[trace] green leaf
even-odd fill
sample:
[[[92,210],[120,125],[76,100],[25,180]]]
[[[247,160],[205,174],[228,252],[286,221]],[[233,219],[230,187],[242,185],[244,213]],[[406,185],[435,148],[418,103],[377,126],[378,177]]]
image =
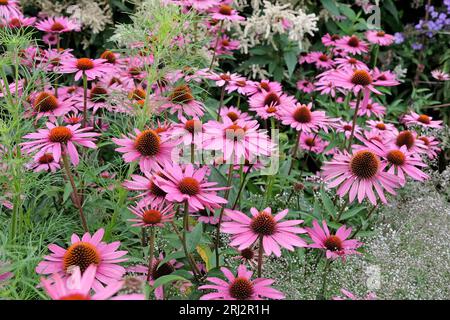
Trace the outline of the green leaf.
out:
[[[70,183],[71,182],[67,182],[65,185],[63,197],[63,203],[65,203],[69,197],[73,190],[72,191],[72,187]]]
[[[188,280],[183,277],[178,275],[171,274],[169,275],[161,276],[160,278],[156,279],[153,285],[153,288],[156,288],[162,285],[172,282],[180,280]]]
[[[193,252],[199,243],[202,237],[203,231],[203,225],[202,223],[198,223],[194,228],[192,232],[188,233],[186,236],[186,240],[187,248],[188,252]]]
[[[322,5],[333,15],[336,16],[340,15],[340,13],[339,9],[336,4],[334,0],[321,0]]]
[[[322,188],[321,193],[322,202],[326,211],[333,217],[337,210],[336,209],[333,203],[329,197],[323,189]]]
[[[340,12],[341,12],[346,16],[352,21],[355,21],[356,17],[356,15],[354,11],[348,6],[344,5],[341,5],[339,8]]]
[[[291,50],[284,53],[284,59],[286,63],[288,69],[289,77],[291,77],[295,69],[297,62],[297,57],[296,53],[292,50]]]
[[[346,220],[354,216],[360,212],[365,209],[365,207],[359,206],[351,209],[342,214],[341,219],[342,220]]]

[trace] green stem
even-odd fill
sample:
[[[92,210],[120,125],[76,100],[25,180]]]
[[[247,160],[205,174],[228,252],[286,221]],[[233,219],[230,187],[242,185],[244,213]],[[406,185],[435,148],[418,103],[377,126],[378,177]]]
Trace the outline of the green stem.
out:
[[[259,239],[258,257],[258,263],[257,270],[258,278],[260,278],[262,274],[263,256],[263,238],[261,235]]]
[[[377,64],[378,57],[379,51],[379,45],[376,45],[374,49],[374,53],[373,60],[372,68],[375,68]]]
[[[189,208],[187,200],[184,205],[183,226],[183,232],[182,236],[179,234],[178,230],[173,222],[172,223],[173,227],[175,231],[179,237],[182,243],[183,248],[186,258],[187,258],[195,277],[199,277],[201,273],[200,272],[195,261],[189,252],[187,248],[187,230],[189,226]]]
[[[301,130],[297,132],[295,143],[292,153],[292,157],[290,167],[288,173],[289,176],[293,168],[294,160],[295,160],[299,145],[299,141],[301,134],[302,130]]]
[[[221,91],[219,103],[219,107],[217,115],[217,119],[215,120],[219,121],[220,117],[220,112],[223,104],[225,92],[225,84],[224,84],[221,89]]]
[[[241,194],[246,181],[248,174],[249,176],[250,171],[253,166],[253,164],[250,164],[246,172],[245,172],[240,185],[237,196],[234,203],[232,207],[232,209],[233,211],[236,207],[240,199]]]
[[[70,165],[67,153],[66,147],[64,145],[63,147],[62,158],[66,173],[69,179],[73,192],[73,197],[75,204],[79,211],[80,218],[82,223],[82,226],[85,232],[89,232],[89,231],[85,217],[83,211],[82,205],[75,183],[72,173],[70,169]]]
[[[319,299],[325,299],[326,290],[326,286],[328,278],[328,273],[330,265],[331,264],[330,259],[326,259],[326,261],[323,272],[322,277],[322,286],[320,294]]]
[[[356,123],[357,118],[357,114],[359,110],[361,100],[362,96],[362,91],[359,91],[357,97],[357,99],[354,113],[352,123],[352,127],[351,134],[349,138],[349,142],[347,147],[347,151],[350,151],[352,144],[352,140],[353,140]]]
[[[152,272],[153,264],[154,251],[155,237],[155,227],[150,227],[149,247],[148,269],[147,274],[147,282],[150,281],[151,276]],[[157,267],[156,265],[155,268]]]
[[[210,71],[212,68],[216,57],[216,53],[219,40],[221,35],[221,31],[223,26],[223,20],[221,20],[219,28],[217,32],[217,35],[215,44],[214,48],[213,55],[209,69]]]

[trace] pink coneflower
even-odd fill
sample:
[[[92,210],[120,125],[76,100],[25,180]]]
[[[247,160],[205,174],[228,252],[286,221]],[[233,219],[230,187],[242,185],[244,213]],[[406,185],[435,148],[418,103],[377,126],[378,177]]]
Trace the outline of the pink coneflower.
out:
[[[92,88],[87,90],[86,105],[87,109],[92,109],[94,115],[100,109],[105,109],[109,107],[108,98],[109,92],[104,86],[100,85],[93,85]],[[84,96],[83,92],[78,92],[78,94],[74,94],[71,99],[76,107],[81,111],[83,110]]]
[[[61,73],[75,73],[75,81],[79,80],[85,74],[88,80],[94,80],[107,74],[114,71],[114,67],[110,64],[105,59],[75,58],[70,58],[72,59],[62,60],[60,68],[57,70]]]
[[[388,70],[382,71],[375,67],[372,72],[372,76],[374,83],[375,84],[381,86],[394,86],[399,84],[399,83],[396,79],[396,74],[391,71]]]
[[[42,31],[55,34],[59,34],[74,31],[80,31],[80,26],[77,22],[66,17],[50,17],[46,19],[37,23],[35,27],[39,30]]]
[[[299,80],[298,82],[297,80],[296,87],[297,89],[304,92],[305,93],[310,93],[314,91],[315,89],[315,87],[313,83],[307,80]]]
[[[162,203],[156,204],[144,199],[144,201],[134,206],[129,207],[129,210],[138,218],[128,219],[128,221],[136,223],[131,226],[136,227],[163,227],[165,223],[172,221],[174,216],[173,205],[169,204]]]
[[[251,280],[253,273],[252,271],[248,271],[245,265],[241,264],[237,270],[237,277],[228,268],[222,267],[221,270],[228,282],[216,277],[208,277],[206,280],[210,282],[210,284],[200,286],[199,289],[204,290],[216,290],[214,292],[203,295],[199,300],[260,300],[265,298],[268,299],[284,299],[285,297],[282,293],[275,289],[270,287],[275,281],[270,279],[262,278]]]
[[[122,185],[129,190],[142,192],[134,198],[143,198],[139,201],[138,205],[142,206],[147,203],[153,203],[157,205],[161,204],[164,200],[167,193],[159,187],[158,187],[154,181],[156,175],[164,175],[160,170],[154,171],[145,171],[143,172],[145,176],[135,175],[131,175],[132,180],[126,180]]]
[[[393,135],[387,143],[392,144],[399,148],[403,147],[401,146],[406,146],[407,150],[411,152],[418,153],[424,153],[426,148],[423,141],[417,138],[417,133],[414,131],[408,130],[404,130]]]
[[[368,52],[368,47],[367,43],[357,37],[357,36],[354,35],[350,36],[344,36],[340,39],[336,41],[336,46],[338,49],[342,49],[343,51],[354,55]]]
[[[198,223],[199,222],[201,222],[207,224],[216,225],[219,221],[219,217],[215,217],[214,214],[214,212],[210,212],[206,209],[201,209],[203,210],[199,210],[196,214]],[[224,220],[222,219],[222,221],[226,221]]]
[[[346,239],[351,235],[352,228],[347,228],[344,224],[337,230],[335,234],[331,234],[325,220],[322,221],[322,228],[319,224],[317,220],[313,220],[313,228],[305,227],[313,243],[307,246],[311,248],[326,249],[326,258],[334,260],[340,257],[344,260],[347,255],[360,253],[355,250],[363,244],[354,239]]]
[[[294,97],[282,93],[273,92],[263,92],[255,94],[249,98],[249,109],[257,113],[261,118],[266,119],[273,117],[278,118],[280,110],[288,108],[294,106],[296,102]]]
[[[42,278],[41,281],[41,285],[52,300],[135,300],[144,300],[145,296],[142,294],[137,294],[121,295],[113,296],[123,287],[124,281],[119,281],[111,282],[108,286],[96,288],[95,295],[91,293],[93,286],[96,281],[97,268],[94,264],[86,268],[83,274],[78,266],[74,267],[70,276],[66,279],[62,278],[59,274],[54,274],[50,280]]]
[[[4,20],[2,24],[9,27],[10,28],[21,28],[26,27],[33,26],[37,18],[33,17],[25,17],[20,15],[20,16],[13,17],[9,19],[2,19]]]
[[[253,244],[259,239],[261,239],[265,254],[268,256],[274,253],[277,257],[281,256],[280,246],[293,252],[294,247],[306,247],[306,242],[296,235],[307,232],[303,228],[297,227],[304,220],[291,220],[281,221],[288,213],[288,208],[273,216],[271,208],[267,208],[260,212],[255,208],[249,209],[253,217],[249,217],[240,211],[225,209],[226,215],[234,221],[222,223],[222,232],[232,234],[231,246],[238,246],[239,250],[247,248]]]
[[[170,113],[178,112],[178,114],[180,117],[183,113],[191,117],[202,117],[204,113],[204,105],[194,97],[191,89],[188,84],[182,84],[175,87],[171,92],[167,98],[167,102],[160,106],[161,109],[169,109]]]
[[[47,71],[57,72],[59,67],[62,60],[66,60],[74,57],[70,52],[73,50],[69,49],[65,50],[61,49],[49,49],[43,51],[42,61],[39,67],[42,68]]]
[[[153,286],[155,281],[163,276],[166,276],[171,274],[177,269],[181,268],[183,265],[182,263],[178,262],[174,259],[172,259],[164,263],[161,263],[165,258],[164,254],[161,252],[158,258],[155,257],[154,261],[152,263],[149,282],[150,285]],[[141,274],[140,278],[146,282],[149,266],[137,265],[127,268],[128,273],[129,272]],[[159,286],[154,288],[155,296],[158,300],[164,299],[164,286]]]
[[[386,113],[386,108],[378,103],[373,101],[374,100],[370,99],[367,101],[367,105],[360,105],[358,111],[357,115],[360,116],[365,116],[369,117],[373,115],[380,118],[384,116]],[[353,109],[355,109],[356,105],[356,101],[351,101],[349,105]]]
[[[381,160],[386,164],[388,169],[387,172],[394,174],[398,177],[402,186],[404,186],[406,182],[405,174],[415,180],[422,181],[430,177],[417,167],[428,167],[422,160],[420,156],[407,150],[406,145],[399,148],[393,147],[388,147],[376,140],[372,140],[371,142],[366,142],[367,146],[380,157],[384,160]]]
[[[37,274],[58,274],[63,278],[68,277],[76,266],[80,268],[81,273],[84,273],[91,264],[97,266],[93,286],[94,290],[102,289],[102,284],[109,284],[121,279],[125,272],[125,268],[117,264],[129,260],[126,258],[122,258],[128,251],[116,251],[120,245],[119,241],[108,244],[101,241],[104,234],[104,229],[100,229],[91,236],[89,233],[85,233],[81,239],[74,233],[71,238],[71,244],[67,250],[55,244],[48,245],[48,249],[53,253],[44,257],[44,261],[40,262],[36,268]]]
[[[55,97],[52,93],[46,91],[35,93],[32,97],[32,113],[36,115],[36,119],[39,119],[43,117],[48,117],[50,121],[54,122],[57,117],[64,115],[69,112],[72,108],[72,102],[68,100],[64,100],[60,98]]]
[[[248,113],[244,112],[243,112],[239,109],[233,106],[227,107],[223,106],[221,109],[220,114],[221,117],[227,117],[232,121],[242,120],[247,121],[251,120],[252,118]]]
[[[78,165],[79,161],[79,155],[75,145],[80,145],[89,148],[96,148],[94,141],[94,137],[101,135],[94,132],[89,132],[92,128],[88,127],[80,129],[81,124],[62,126],[58,126],[52,123],[48,122],[46,124],[47,129],[39,129],[38,132],[27,134],[22,138],[34,140],[32,141],[21,143],[22,150],[28,153],[39,151],[36,153],[35,160],[46,153],[51,153],[53,156],[56,163],[60,161],[62,152],[67,152],[73,165]]]
[[[5,271],[9,269],[7,264],[0,261],[0,288],[3,282],[4,283],[9,279],[13,277],[13,272]]]
[[[333,81],[328,80],[326,77],[320,77],[319,80],[314,83],[315,89],[315,91],[319,91],[321,95],[331,95],[331,97],[335,97],[336,95],[336,87]]]
[[[345,57],[343,58],[336,58],[335,60],[338,69],[344,69],[348,68],[360,70],[364,70],[368,71],[369,69],[366,64],[361,61],[356,59],[357,58],[349,57]]]
[[[242,264],[247,264],[251,266],[251,267],[256,269],[259,258],[259,254],[255,248],[252,248],[255,246],[250,246],[250,247],[240,250],[236,249],[237,251],[237,255],[233,258],[237,260],[240,260]]]
[[[324,53],[320,52],[311,52],[310,55],[310,59],[311,63],[315,63],[316,67],[318,68],[327,69],[331,68],[334,64],[335,63],[332,59],[331,57]]]
[[[134,129],[135,135],[129,133],[129,137],[122,135],[122,138],[113,138],[112,141],[121,147],[114,149],[119,152],[124,153],[123,158],[127,163],[139,160],[140,167],[142,172],[154,170],[158,170],[160,164],[163,166],[172,161],[171,156],[172,150],[175,146],[174,142],[169,141],[168,138],[164,138],[154,130],[148,129],[141,131],[137,129]]]
[[[429,116],[424,114],[420,114],[420,115],[412,111],[409,111],[411,112],[403,117],[402,122],[406,124],[407,126],[414,125],[418,125],[427,128],[433,128],[438,129],[442,128],[442,120],[432,120],[433,118]]]
[[[325,111],[311,111],[312,103],[307,104],[309,105],[298,103],[294,106],[291,105],[287,107],[283,107],[280,111],[280,119],[284,125],[288,125],[297,130],[297,131],[310,132],[315,132],[322,128],[326,132],[328,132],[328,128],[332,125],[333,119],[327,117]]]
[[[274,148],[274,144],[272,143],[265,130],[259,129],[259,123],[255,120],[247,121],[239,119],[232,121],[229,117],[224,117],[221,122],[211,120],[204,125],[204,140],[203,147],[207,150],[220,150],[223,154],[223,158],[227,163],[238,164],[246,160],[252,161],[259,156],[269,156]]]
[[[441,149],[439,146],[438,148],[439,142],[435,137],[429,136],[421,136],[417,138],[423,142],[423,148],[429,159],[434,159],[437,157],[437,153],[441,151]]]
[[[27,168],[36,172],[47,171],[55,172],[60,169],[60,163],[56,162],[52,154],[50,153],[45,153],[43,154],[37,158],[32,160],[32,162],[27,165]]]
[[[299,138],[299,144],[300,148],[306,151],[311,152],[318,154],[322,153],[325,150],[329,143],[328,142],[321,139],[318,135],[310,133],[302,132],[302,133]]]
[[[347,90],[352,91],[355,95],[362,91],[367,92],[371,91],[377,94],[383,94],[374,87],[376,86],[395,86],[399,83],[395,80],[382,80],[384,79],[377,80],[374,76],[374,72],[369,71],[362,69],[356,69],[354,70],[350,68],[342,69],[338,69],[328,73],[323,77],[330,81],[333,81],[335,86]]]
[[[205,166],[195,170],[192,164],[188,164],[183,168],[176,164],[166,164],[164,168],[163,176],[156,176],[155,184],[167,193],[166,198],[167,201],[180,203],[184,202],[188,203],[190,212],[196,212],[202,209],[209,208],[218,209],[222,204],[226,204],[227,200],[216,195],[216,192],[227,188],[222,187],[214,187],[218,184],[215,182],[208,182],[205,178],[208,167]]]
[[[20,17],[22,14],[19,5],[19,1],[17,0],[1,0],[0,3],[0,18],[9,19],[16,17]]]
[[[238,14],[237,10],[236,10],[227,4],[220,4],[220,5],[212,7],[210,10],[213,19],[217,20],[236,21],[245,20],[245,18],[239,15]]]
[[[240,44],[241,43],[237,40],[233,40],[229,38],[226,34],[225,34],[221,36],[221,37],[216,48],[216,53],[222,55],[226,54],[230,55],[234,52],[233,51],[238,49]],[[216,40],[212,40],[212,48],[215,48],[214,47]]]
[[[228,94],[232,92],[236,91],[240,94],[245,96],[254,94],[259,91],[258,90],[257,85],[254,81],[246,80],[245,77],[240,78],[242,79],[236,80],[230,80],[226,88],[226,90]]]
[[[442,70],[436,69],[431,72],[432,77],[436,79],[437,80],[442,81],[446,81],[450,80],[450,75]]]
[[[373,132],[381,135],[386,138],[387,137],[392,137],[397,134],[397,130],[393,124],[382,122],[384,121],[376,120],[367,120],[366,123],[371,129]]]
[[[341,293],[346,297],[335,296],[331,299],[334,300],[376,300],[377,298],[376,294],[371,292],[368,293],[365,298],[360,298],[356,296],[352,293],[347,290],[343,289],[341,289]]]
[[[394,188],[398,188],[400,185],[398,177],[390,173],[384,171],[386,164],[381,163],[379,158],[372,150],[364,149],[356,152],[352,155],[345,151],[342,153],[336,153],[331,161],[327,161],[322,168],[324,180],[327,182],[329,188],[334,188],[340,186],[336,193],[342,198],[349,192],[349,201],[353,202],[357,195],[359,204],[366,196],[372,204],[376,205],[377,201],[373,189],[374,187],[379,197],[383,203],[387,203],[383,190],[384,189],[391,194],[395,194]]]
[[[206,78],[215,82],[216,86],[221,87],[226,85],[231,81],[236,80],[238,80],[242,77],[234,73],[232,73],[232,74],[228,72],[224,73],[216,74],[218,73],[211,72],[211,74],[206,76]]]
[[[339,133],[344,133],[344,134],[347,140],[351,135],[353,125],[351,121],[347,122],[347,121],[340,120],[339,123],[340,124],[336,126],[336,132]],[[359,134],[361,133],[361,128],[357,125],[355,125],[354,133]]]
[[[188,120],[182,116],[179,117],[181,123],[175,124],[171,131],[171,135],[173,139],[181,142],[187,146],[193,144],[197,146],[201,146],[203,142],[203,135],[202,122],[196,117],[193,119]]]
[[[58,42],[58,36],[56,34],[52,33],[45,33],[42,38],[43,42],[49,46],[56,46]]]
[[[218,4],[219,1],[217,0],[187,0],[187,5],[188,5],[198,10],[203,11],[212,7]]]
[[[278,82],[272,82],[268,80],[262,80],[258,83],[256,83],[257,89],[258,87],[258,92],[272,92],[281,93],[282,91],[282,87],[280,83]]]
[[[321,39],[322,43],[326,46],[334,46],[336,45],[336,41],[341,39],[342,38],[338,35],[336,33],[335,35],[331,35],[328,33],[321,37]]]
[[[381,46],[387,46],[391,45],[394,41],[394,36],[386,33],[384,31],[370,30],[365,33],[366,39],[370,42],[374,44],[377,44]]]

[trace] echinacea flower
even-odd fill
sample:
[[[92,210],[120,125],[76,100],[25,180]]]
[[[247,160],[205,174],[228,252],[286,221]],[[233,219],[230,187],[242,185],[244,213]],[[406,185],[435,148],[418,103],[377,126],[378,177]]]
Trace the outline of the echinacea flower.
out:
[[[220,111],[220,115],[222,118],[226,116],[227,117],[233,122],[238,120],[238,119],[246,121],[251,120],[252,118],[247,112],[243,112],[239,109],[233,106],[228,107],[224,106],[223,106]]]
[[[235,210],[225,209],[225,213],[232,221],[222,223],[221,232],[232,234],[231,246],[237,246],[239,250],[247,248],[253,244],[259,239],[263,246],[265,254],[268,256],[274,253],[277,257],[281,256],[280,246],[293,252],[294,247],[306,247],[306,242],[296,235],[307,232],[302,228],[298,227],[304,220],[291,220],[281,221],[288,213],[288,208],[273,216],[271,208],[267,208],[260,212],[254,207],[250,209],[252,218],[239,211]]]
[[[60,161],[62,152],[66,152],[70,158],[71,162],[76,166],[79,162],[79,155],[75,145],[78,145],[89,148],[97,148],[93,139],[101,134],[89,131],[93,128],[88,127],[80,129],[81,124],[62,126],[58,126],[52,123],[48,122],[46,124],[47,129],[38,129],[38,132],[26,134],[23,138],[33,140],[28,142],[21,143],[22,150],[28,153],[38,151],[35,156],[35,160],[46,153],[52,153],[55,163]]]
[[[172,259],[164,263],[160,263],[165,259],[165,255],[161,252],[152,262],[150,272],[149,284],[153,287],[155,280],[156,280],[163,276],[171,275],[176,269],[182,268],[183,264],[174,259]],[[149,270],[148,266],[140,265],[135,265],[137,266],[128,267],[127,271],[132,273],[136,273],[140,275],[139,277],[145,280],[147,279],[148,271]],[[164,286],[162,285],[155,288],[154,287],[154,291],[156,299],[160,300],[164,298]]]
[[[145,296],[142,294],[116,295],[121,288],[123,287],[124,281],[116,281],[112,282],[105,287],[100,287],[95,289],[95,293],[92,293],[97,272],[97,266],[91,265],[82,273],[79,266],[74,267],[69,277],[63,279],[59,274],[55,274],[49,279],[41,278],[41,285],[52,300],[135,300],[144,300]]]
[[[394,41],[394,36],[386,33],[384,31],[378,30],[370,30],[365,33],[365,35],[367,40],[372,43],[375,44],[382,46],[387,46],[391,45]]]
[[[72,109],[72,102],[66,99],[66,100],[57,97],[51,93],[46,91],[42,91],[35,94],[32,99],[32,103],[33,113],[36,114],[36,119],[39,119],[43,117],[48,117],[50,121],[55,122],[56,118],[66,114]]]
[[[48,171],[55,172],[60,169],[60,164],[54,160],[53,154],[49,153],[45,153],[35,159],[33,159],[31,163],[27,164],[27,168],[34,171],[35,172]]]
[[[350,204],[357,197],[360,204],[366,196],[373,205],[378,204],[373,189],[374,187],[379,197],[383,203],[387,203],[383,190],[384,189],[391,194],[395,194],[394,189],[400,187],[400,179],[393,174],[384,171],[386,164],[382,163],[377,155],[372,151],[368,149],[362,149],[350,155],[346,150],[342,153],[336,153],[331,161],[327,161],[322,168],[322,174],[329,188],[334,188],[339,186],[337,193],[340,197],[344,197],[348,192]]]
[[[432,77],[436,79],[437,80],[442,81],[446,81],[450,80],[450,75],[442,70],[436,69],[431,72]]]
[[[340,120],[338,125],[336,127],[336,132],[339,133],[344,133],[346,139],[348,139],[351,135],[353,124],[351,121],[347,122],[347,121]],[[361,132],[361,128],[357,125],[355,125],[355,129],[352,131],[356,134],[362,133]]]
[[[397,131],[397,130],[393,124],[384,122],[379,120],[368,120],[367,119],[366,124],[372,129],[370,130],[380,134],[385,137],[390,137],[394,136]]]
[[[144,205],[148,202],[157,205],[163,202],[167,193],[156,185],[154,181],[156,175],[163,175],[161,171],[162,169],[150,171],[144,171],[144,176],[136,175],[131,175],[132,180],[126,180],[122,185],[129,190],[143,192],[134,198],[142,198],[138,205]]]
[[[441,151],[441,149],[439,146],[439,142],[435,137],[429,136],[421,136],[417,138],[423,142],[423,148],[429,159],[434,159],[437,157],[437,153]]]
[[[341,49],[348,53],[353,55],[365,53],[368,51],[368,47],[367,43],[362,40],[355,35],[351,35],[353,36],[344,36],[340,39],[336,40],[336,48]]]
[[[274,145],[268,136],[265,130],[259,129],[259,123],[255,120],[247,121],[239,119],[232,121],[229,117],[224,117],[221,122],[211,120],[204,125],[204,138],[203,147],[207,150],[217,150],[222,152],[224,159],[227,163],[238,164],[245,160],[252,161],[260,156],[268,156],[273,152]]]
[[[0,287],[9,279],[13,277],[13,273],[9,271],[5,271],[8,270],[8,264],[4,263],[0,261]]]
[[[402,118],[402,122],[406,124],[407,126],[414,125],[418,125],[427,128],[433,128],[438,129],[442,128],[442,120],[432,120],[433,118],[427,115],[423,114],[418,114],[413,111],[410,112],[410,113],[406,115]]]
[[[233,8],[227,4],[220,4],[217,6],[215,6],[208,10],[212,13],[212,18],[217,20],[236,21],[245,20],[245,18],[239,15],[237,11]]]
[[[259,278],[252,280],[251,278],[253,274],[253,271],[248,271],[245,265],[241,264],[237,269],[237,275],[235,276],[228,268],[222,267],[221,270],[228,282],[216,277],[208,277],[206,280],[212,284],[203,285],[198,288],[201,290],[214,290],[214,292],[208,293],[199,298],[201,300],[260,300],[265,298],[268,299],[284,299],[285,297],[282,293],[275,289],[270,287],[275,281],[271,279]]]
[[[320,129],[322,129],[326,132],[328,132],[328,128],[334,124],[332,123],[336,120],[327,117],[325,111],[311,111],[312,107],[312,102],[307,105],[298,103],[295,105],[289,105],[284,107],[279,111],[280,119],[284,125],[288,125],[298,131],[307,132],[316,132]]]
[[[187,5],[188,5],[196,9],[197,10],[203,11],[212,7],[218,4],[218,0],[187,0]]]
[[[370,98],[365,105],[360,104],[357,115],[360,116],[365,116],[370,117],[373,115],[379,118],[383,117],[386,113],[386,108],[378,103],[374,101]],[[356,101],[351,101],[349,105],[353,109],[357,108],[356,107]]]
[[[84,234],[81,239],[78,235],[73,234],[71,238],[71,245],[66,249],[52,243],[48,247],[52,254],[44,257],[44,261],[40,262],[36,268],[37,274],[58,274],[63,278],[67,278],[72,272],[74,267],[79,267],[82,274],[87,270],[90,265],[97,266],[95,273],[95,279],[92,286],[94,290],[102,289],[103,284],[110,284],[120,280],[125,272],[125,268],[117,264],[129,260],[126,258],[122,258],[128,251],[116,251],[120,245],[120,241],[113,242],[108,244],[101,241],[104,234],[104,229],[100,229],[91,236],[88,232]]]
[[[280,110],[288,108],[294,106],[296,103],[295,98],[282,93],[272,92],[274,91],[269,92],[263,91],[265,92],[257,93],[250,97],[249,102],[249,110],[256,112],[262,119],[267,119],[270,117],[274,117],[278,119]]]
[[[191,117],[202,117],[204,114],[204,106],[202,102],[196,100],[189,85],[187,84],[182,84],[175,87],[171,92],[167,98],[167,102],[161,105],[159,108],[163,110],[168,109],[172,114],[178,111],[178,116],[181,116],[183,113]]]
[[[266,80],[262,80],[258,83],[256,83],[257,89],[258,87],[258,92],[272,92],[281,93],[282,91],[282,87],[280,83],[278,82]]]
[[[229,38],[226,34],[225,34],[221,36],[221,37],[216,48],[216,54],[224,55],[229,54],[227,55],[231,55],[233,50],[237,50],[239,48],[240,42],[237,40],[233,40]],[[212,46],[214,46],[216,40],[212,40]]]
[[[368,71],[369,69],[365,63],[352,57],[344,57],[342,58],[336,58],[335,60],[338,69],[349,68],[353,69],[366,70]]]
[[[258,251],[253,247],[255,246],[250,246],[250,247],[240,250],[236,249],[238,254],[234,257],[233,258],[237,260],[240,260],[242,264],[246,264],[246,263],[252,267],[252,268],[256,268],[259,259],[259,255]]]
[[[302,132],[299,138],[299,147],[304,150],[310,152],[312,152],[318,154],[322,153],[325,150],[329,143],[328,142],[323,140],[316,134],[309,133],[305,132]]]
[[[154,202],[144,201],[134,206],[129,207],[129,210],[137,217],[132,219],[128,219],[128,221],[136,223],[131,226],[144,227],[162,227],[166,223],[172,221],[174,216],[173,205],[169,204],[162,203],[156,204]]]
[[[426,148],[422,140],[417,138],[418,136],[415,131],[407,130],[403,130],[405,131],[398,132],[391,137],[387,142],[388,144],[392,144],[399,148],[406,145],[407,150],[411,152],[418,153],[424,153]]]
[[[18,17],[22,15],[19,5],[19,1],[17,0],[2,0],[0,3],[0,18],[9,19],[16,17]]]
[[[331,35],[328,33],[323,36],[322,36],[321,40],[325,47],[326,46],[334,46],[336,45],[336,41],[341,39],[342,38],[338,35],[337,34]]]
[[[139,160],[139,164],[142,172],[150,171],[154,169],[157,170],[161,164],[163,166],[167,163],[171,162],[171,155],[174,143],[163,137],[159,133],[152,129],[147,129],[142,131],[135,129],[135,135],[129,133],[129,137],[122,135],[122,138],[113,138],[112,141],[121,147],[114,149],[119,152],[124,153],[123,158],[127,163]]]
[[[344,224],[337,230],[335,234],[330,233],[327,224],[325,220],[322,221],[322,228],[319,224],[317,220],[313,220],[313,228],[305,227],[313,243],[308,245],[308,247],[313,248],[324,249],[326,253],[326,258],[333,260],[340,257],[344,260],[347,255],[354,254],[360,254],[355,250],[363,244],[354,239],[348,239],[353,228],[347,228]]]
[[[104,59],[92,59],[83,57],[85,58],[73,58],[62,60],[58,72],[63,73],[75,73],[75,79],[76,81],[82,78],[85,74],[88,80],[94,80],[103,76],[110,72],[114,71],[114,67],[110,64]]]
[[[68,32],[73,31],[80,31],[80,26],[77,22],[66,17],[50,17],[46,19],[37,23],[35,27],[39,30],[42,31],[55,34],[59,34]]]
[[[314,91],[315,89],[315,87],[313,83],[307,80],[299,80],[298,82],[297,80],[296,87],[297,89],[304,92],[305,93],[310,93]]]
[[[182,122],[177,124],[173,125],[173,130],[171,130],[171,135],[173,139],[182,142],[186,146],[193,144],[197,146],[201,146],[203,142],[203,125],[201,121],[197,117],[188,120],[184,117],[180,116],[179,120]]]
[[[222,205],[227,203],[227,200],[221,197],[216,195],[216,192],[222,190],[226,189],[226,187],[215,187],[218,182],[208,182],[205,178],[208,168],[205,166],[198,169],[195,169],[193,165],[189,164],[184,167],[174,163],[175,164],[165,164],[162,176],[156,176],[155,182],[157,186],[167,193],[166,198],[167,201],[180,203],[187,202],[190,212],[196,212],[201,209],[210,208],[216,209]]]
[[[323,77],[330,81],[334,82],[334,86],[347,90],[352,91],[355,95],[364,90],[365,96],[371,91],[377,94],[383,94],[374,87],[377,86],[395,86],[399,84],[397,80],[384,80],[376,78],[375,79],[374,72],[362,69],[343,68],[324,73]],[[368,94],[367,97],[368,100]]]
[[[259,91],[258,90],[258,89],[255,82],[248,80],[246,80],[244,76],[239,79],[235,80],[230,80],[230,81],[226,87],[226,89],[227,93],[231,93],[235,91],[242,95],[246,96],[247,95],[251,95]]]
[[[86,109],[92,109],[92,114],[96,114],[99,109],[105,109],[109,107],[108,98],[109,92],[106,88],[101,85],[92,85],[91,89],[87,90],[86,101]],[[83,109],[84,101],[85,101],[83,92],[79,92],[78,94],[74,94],[71,99],[73,102],[74,106],[78,108],[81,112]]]
[[[34,17],[25,17],[21,15],[20,16],[16,16],[5,20],[4,24],[10,28],[22,28],[26,27],[33,26],[36,20],[36,18]]]
[[[331,299],[334,300],[376,300],[377,298],[376,294],[372,292],[370,292],[363,298],[359,298],[349,291],[344,289],[341,289],[341,292],[344,296],[345,297],[335,296]]]
[[[406,182],[406,175],[417,181],[423,181],[430,177],[418,168],[428,166],[422,161],[421,157],[417,153],[413,153],[407,150],[406,145],[399,148],[386,146],[378,141],[373,140],[365,143],[367,146],[380,157],[381,157],[386,164],[388,168],[387,172],[394,174],[400,179],[400,183],[403,187]]]
[[[310,61],[315,64],[317,68],[328,69],[332,67],[335,63],[332,58],[328,55],[324,53],[320,52],[311,52],[310,55]]]

